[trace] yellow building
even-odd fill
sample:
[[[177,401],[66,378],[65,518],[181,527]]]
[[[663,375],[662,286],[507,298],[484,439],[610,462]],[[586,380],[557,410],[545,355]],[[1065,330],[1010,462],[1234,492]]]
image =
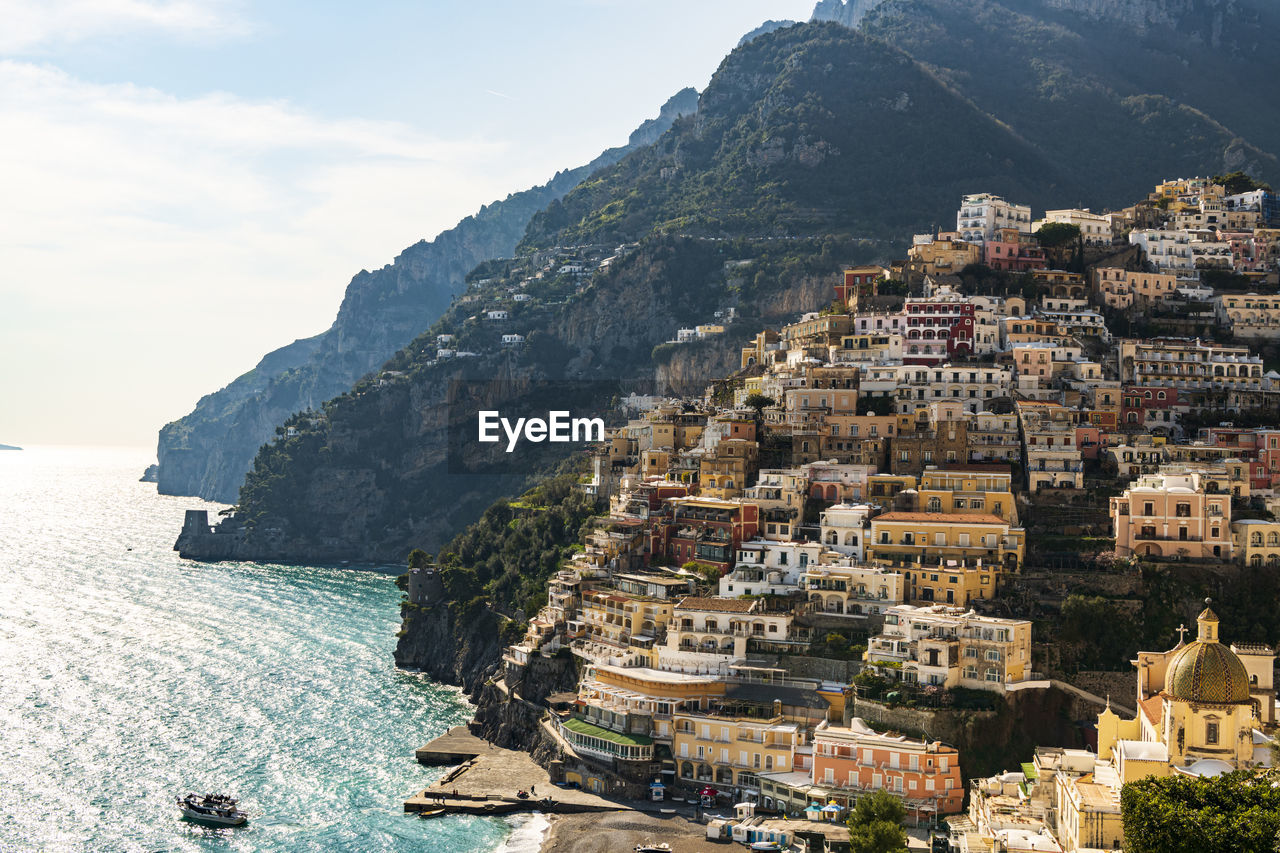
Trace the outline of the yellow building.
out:
[[[994,598],[1000,578],[1000,572],[997,566],[968,567],[943,565],[904,572],[904,596],[908,603],[925,605],[939,603],[967,606],[973,601]]]
[[[936,276],[940,274],[957,274],[965,267],[979,262],[981,258],[981,246],[976,243],[969,243],[959,239],[957,235],[948,234],[935,237],[931,235],[917,235],[908,251],[908,264],[910,271],[925,275]]]
[[[892,474],[882,473],[867,476],[867,502],[886,510],[899,509],[906,510],[915,508],[915,503],[910,492],[916,489],[918,483],[917,476],[910,474]]]
[[[989,513],[963,513],[889,512],[871,519],[871,536],[867,544],[867,561],[881,565],[906,566],[943,566],[952,561],[958,566],[992,566],[1008,571],[1018,571],[1022,565],[1025,551],[1025,537],[1023,529],[1014,527],[1004,519]]]
[[[1113,762],[1121,785],[1150,775],[1185,774],[1206,777],[1270,763],[1269,742],[1259,729],[1274,726],[1274,650],[1264,646],[1227,646],[1220,641],[1218,617],[1208,605],[1197,617],[1197,638],[1189,644],[1182,640],[1168,652],[1138,652],[1137,715],[1134,719],[1123,719],[1109,708],[1098,716],[1098,760]]]
[[[754,476],[757,469],[758,445],[754,440],[736,439],[720,440],[712,452],[702,456],[699,465],[699,476],[700,494],[705,497],[727,500],[741,496],[748,480]]]
[[[921,476],[917,490],[917,511],[950,514],[985,513],[997,516],[1015,526],[1019,521],[1012,489],[1012,474],[1008,466],[993,465],[987,466],[958,465],[942,467],[927,466]]]
[[[635,637],[654,638],[665,629],[672,616],[674,605],[673,601],[643,596],[631,595],[611,590],[595,590],[582,593],[581,618],[587,640],[617,647],[629,647]]]
[[[1235,559],[1244,564],[1256,567],[1280,567],[1280,521],[1273,521],[1257,519],[1232,520],[1230,527],[1232,535]]]
[[[677,713],[674,718],[674,734],[672,746],[678,777],[688,783],[708,783],[724,788],[734,788],[739,797],[759,792],[759,774],[766,772],[791,772],[794,768],[794,749],[806,743],[806,726],[780,715],[767,719],[751,719],[728,716]]]
[[[1226,325],[1236,337],[1271,338],[1280,336],[1280,294],[1259,295],[1255,293],[1241,294],[1228,294],[1224,293],[1213,298],[1219,321]]]

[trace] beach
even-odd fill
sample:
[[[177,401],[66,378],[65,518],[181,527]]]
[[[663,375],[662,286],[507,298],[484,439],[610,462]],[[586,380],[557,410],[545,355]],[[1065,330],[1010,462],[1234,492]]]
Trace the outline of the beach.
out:
[[[673,853],[705,853],[709,851],[723,849],[725,845],[707,841],[705,835],[705,826],[677,816],[662,816],[633,811],[621,811],[612,813],[594,814],[559,815],[551,817],[551,826],[542,844],[541,853],[628,853],[641,842],[664,842],[670,844]]]

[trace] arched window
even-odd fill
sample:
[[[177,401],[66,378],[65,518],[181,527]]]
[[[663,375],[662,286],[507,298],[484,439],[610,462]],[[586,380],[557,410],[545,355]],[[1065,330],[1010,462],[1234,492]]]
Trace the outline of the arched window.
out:
[[[935,497],[931,497],[928,502],[928,511],[932,513],[938,513],[942,510],[940,498]]]

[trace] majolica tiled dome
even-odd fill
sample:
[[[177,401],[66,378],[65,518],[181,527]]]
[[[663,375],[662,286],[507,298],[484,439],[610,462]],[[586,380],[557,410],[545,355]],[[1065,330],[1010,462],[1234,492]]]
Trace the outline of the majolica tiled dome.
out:
[[[1188,644],[1177,653],[1170,662],[1166,682],[1166,692],[1174,698],[1190,702],[1209,704],[1227,704],[1248,703],[1250,699],[1249,677],[1241,659],[1225,645],[1216,641],[1216,630],[1204,632],[1207,622],[1216,629],[1217,618],[1207,607],[1198,620],[1202,625],[1201,638]]]

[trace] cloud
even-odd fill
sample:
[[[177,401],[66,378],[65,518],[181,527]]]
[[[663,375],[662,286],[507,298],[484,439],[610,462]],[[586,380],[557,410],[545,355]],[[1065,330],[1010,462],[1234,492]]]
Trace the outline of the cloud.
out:
[[[9,54],[36,52],[56,44],[64,44],[104,35],[116,35],[127,31],[148,30],[195,38],[220,38],[240,36],[250,31],[250,24],[238,13],[237,4],[224,0],[0,0],[0,18],[5,24],[0,30],[0,53]]]
[[[381,266],[408,244],[448,227],[486,202],[533,181],[503,147],[480,139],[437,139],[401,122],[322,118],[285,103],[250,101],[222,93],[184,99],[142,86],[89,83],[50,66],[0,60],[0,184],[6,188],[0,219],[0,385],[20,404],[0,407],[0,428],[29,442],[69,440],[89,429],[102,439],[135,442],[253,364],[269,349],[323,329],[331,322],[349,277],[363,267]],[[116,425],[85,421],[85,411],[115,413]]]

